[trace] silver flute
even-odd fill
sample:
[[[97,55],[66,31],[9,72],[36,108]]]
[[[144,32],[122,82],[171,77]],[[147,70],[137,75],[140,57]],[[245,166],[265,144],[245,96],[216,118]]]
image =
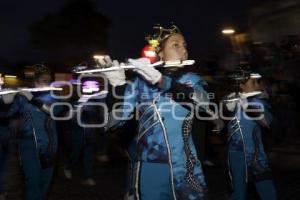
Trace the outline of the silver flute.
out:
[[[126,64],[125,65],[119,66],[112,66],[108,67],[102,66],[104,67],[98,65],[95,67],[94,67],[91,69],[86,66],[76,66],[73,70],[73,72],[78,73],[76,74],[93,73],[99,73],[104,72],[117,70],[122,69],[135,69],[136,67],[132,65]],[[165,68],[172,67],[181,67],[189,65],[192,65],[196,62],[193,60],[187,60],[183,61],[177,60],[179,61],[165,61],[167,62],[159,61],[149,65],[151,67],[157,67],[161,66]]]
[[[54,87],[48,86],[50,87],[42,87],[38,88],[40,87],[34,88],[25,88],[9,89],[1,89],[0,91],[0,95],[2,95],[14,93],[18,93],[23,91],[28,92],[35,92],[52,91],[61,91],[64,89],[62,88]]]

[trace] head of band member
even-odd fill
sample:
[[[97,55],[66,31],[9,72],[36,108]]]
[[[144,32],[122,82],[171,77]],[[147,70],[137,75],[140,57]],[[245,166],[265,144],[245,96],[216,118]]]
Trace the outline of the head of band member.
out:
[[[184,38],[184,37],[177,26],[173,25],[168,28],[163,27],[159,25],[157,25],[153,27],[153,33],[147,36],[146,39],[150,45],[154,48],[159,58],[159,60],[166,61],[179,61],[187,60],[188,56],[188,53],[186,47],[186,42]]]
[[[51,72],[49,68],[42,64],[36,64],[33,66],[34,76],[31,85],[34,87],[45,87],[50,85],[51,81]]]
[[[241,91],[247,93],[261,90],[260,82],[260,78],[262,77],[261,75],[257,73],[251,72],[250,75],[249,79],[245,82],[240,84]]]
[[[259,74],[257,73],[255,73],[248,68],[239,68],[239,69],[234,72],[234,73],[230,75],[230,79],[235,82],[234,83],[234,84],[240,92],[244,92],[247,93],[261,90],[260,83],[260,79],[263,77]]]

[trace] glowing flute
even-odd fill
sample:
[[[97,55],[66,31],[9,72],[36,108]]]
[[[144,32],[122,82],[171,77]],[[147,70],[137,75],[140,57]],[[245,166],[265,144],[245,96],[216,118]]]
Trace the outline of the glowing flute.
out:
[[[50,87],[42,87],[38,88],[19,88],[15,90],[11,89],[4,89],[0,90],[0,95],[2,95],[14,93],[18,93],[24,91],[31,92],[35,92],[52,91],[62,91],[63,89],[64,88]]]
[[[122,69],[135,69],[136,67],[132,65],[122,65],[124,66],[119,66],[103,67],[99,66],[95,67],[92,69],[88,69],[88,67],[84,66],[78,66],[72,71],[79,74],[88,73],[95,73],[111,71]],[[148,66],[150,66],[154,67],[161,66],[165,68],[172,67],[182,67],[188,65],[192,65],[196,62],[193,60],[187,60],[183,61],[177,60],[179,61],[165,61],[167,62],[159,61],[154,63]]]

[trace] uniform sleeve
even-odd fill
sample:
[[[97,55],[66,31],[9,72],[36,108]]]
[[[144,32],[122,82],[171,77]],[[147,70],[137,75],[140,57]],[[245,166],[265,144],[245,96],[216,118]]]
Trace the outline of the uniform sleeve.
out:
[[[262,127],[266,128],[270,128],[271,122],[272,124],[273,117],[271,109],[271,107],[265,99],[261,99],[255,98],[250,100],[246,111],[247,116],[257,121]]]
[[[8,109],[7,116],[9,117],[19,112],[22,112],[25,104],[26,103],[28,102],[26,98],[20,95],[16,95],[15,99],[14,100],[10,106],[9,111]]]

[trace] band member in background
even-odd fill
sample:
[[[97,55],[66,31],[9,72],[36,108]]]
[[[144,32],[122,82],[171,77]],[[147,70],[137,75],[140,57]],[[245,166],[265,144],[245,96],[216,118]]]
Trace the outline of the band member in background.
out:
[[[72,103],[74,112],[73,117],[70,124],[71,128],[72,148],[70,157],[67,162],[65,167],[64,172],[66,178],[71,179],[72,177],[72,170],[76,165],[80,159],[82,154],[83,174],[84,178],[81,182],[82,185],[87,186],[95,186],[96,183],[93,177],[93,170],[95,157],[96,139],[96,135],[99,134],[99,135],[104,134],[104,127],[100,127],[103,122],[103,118],[104,112],[103,107],[106,94],[102,94],[100,90],[99,83],[95,78],[91,80],[87,79],[81,83],[83,95],[78,99],[73,99]]]
[[[276,191],[271,177],[271,173],[262,140],[262,135],[265,134],[267,129],[269,129],[272,121],[272,116],[270,106],[267,102],[267,95],[261,91],[259,83],[260,75],[252,72],[248,69],[238,69],[231,77],[235,82],[236,91],[227,96],[223,102],[226,110],[230,112],[231,118],[228,124],[228,132],[229,136],[228,141],[228,158],[229,172],[231,180],[233,192],[231,198],[239,200],[247,200],[247,182],[254,181],[258,193],[261,199],[272,200],[277,199]]]
[[[16,114],[20,116],[20,120],[18,130],[18,136],[17,136],[22,166],[25,176],[26,200],[45,200],[52,180],[55,159],[57,147],[57,139],[55,123],[50,116],[50,105],[55,101],[49,91],[23,92],[11,94],[10,102],[6,100],[4,103],[8,104],[10,106],[5,116],[9,117]],[[51,77],[50,69],[43,65],[34,65],[34,77],[31,84],[36,88],[42,88],[50,85]]]
[[[4,180],[5,178],[4,176],[7,168],[6,166],[8,155],[10,133],[8,128],[9,120],[7,116],[6,117],[9,108],[10,107],[4,104],[6,102],[7,104],[7,100],[6,98],[3,102],[3,97],[1,94],[0,99],[0,200],[5,200],[7,195],[5,191],[5,184]],[[0,90],[1,92],[1,87],[4,83],[4,81],[0,73]]]

